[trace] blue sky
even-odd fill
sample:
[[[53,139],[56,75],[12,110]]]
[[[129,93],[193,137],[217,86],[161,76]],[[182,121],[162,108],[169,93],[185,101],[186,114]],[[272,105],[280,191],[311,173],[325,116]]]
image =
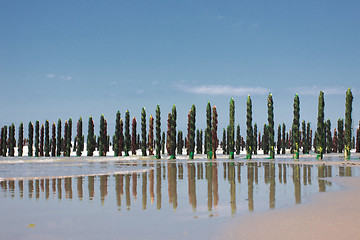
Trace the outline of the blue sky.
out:
[[[271,1],[186,1],[157,0],[151,1],[15,1],[0,0],[0,98],[1,104],[0,125],[48,119],[52,122],[60,118],[64,121],[72,116],[74,122],[82,115],[85,126],[89,115],[93,116],[97,126],[102,113],[108,120],[111,134],[117,109],[124,115],[127,108],[139,121],[142,106],[146,108],[147,114],[154,114],[156,105],[161,105],[164,131],[167,115],[174,103],[178,108],[178,127],[186,132],[187,114],[193,103],[197,106],[197,127],[205,128],[205,109],[208,100],[218,108],[220,130],[228,124],[230,97],[235,98],[236,120],[245,134],[246,97],[250,94],[253,101],[253,120],[261,127],[267,120],[266,100],[269,92],[273,92],[275,112],[275,125],[285,122],[289,128],[292,121],[292,109],[294,93],[300,94],[301,120],[310,121],[314,129],[316,125],[318,92],[325,90],[325,118],[331,118],[334,127],[336,119],[344,116],[345,90],[351,86],[354,94],[354,107],[353,116],[356,127],[360,118],[359,104],[360,84],[360,1],[350,0],[346,1],[318,0],[292,1],[287,0]]]

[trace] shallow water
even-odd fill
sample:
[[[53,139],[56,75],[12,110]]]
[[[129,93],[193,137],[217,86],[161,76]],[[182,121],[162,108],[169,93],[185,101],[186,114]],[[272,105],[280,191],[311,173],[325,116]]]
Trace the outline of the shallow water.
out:
[[[0,220],[0,227],[3,239],[92,239],[96,238],[117,239],[208,239],[234,217],[256,211],[264,211],[299,204],[306,201],[309,195],[319,192],[338,190],[339,186],[320,178],[335,176],[359,176],[359,168],[353,167],[293,164],[286,163],[289,159],[280,159],[285,163],[269,162],[265,159],[256,159],[251,162],[241,161],[230,162],[226,160],[208,161],[204,158],[193,161],[181,160],[171,161],[167,160],[157,161],[151,159],[145,160],[121,161],[116,158],[84,158],[56,159],[49,158],[39,161],[29,158],[11,160],[3,159],[0,163],[1,188],[0,193],[0,210],[3,216]]]

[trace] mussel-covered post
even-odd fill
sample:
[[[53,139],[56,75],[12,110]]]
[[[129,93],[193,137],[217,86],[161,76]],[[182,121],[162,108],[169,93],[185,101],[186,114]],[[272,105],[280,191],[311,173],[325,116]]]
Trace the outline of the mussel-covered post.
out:
[[[10,157],[14,157],[16,142],[15,144],[16,140],[15,139],[15,124],[14,126],[13,122],[11,126],[9,126],[9,155]]]
[[[142,156],[147,156],[147,151],[146,153],[147,145],[147,139],[146,122],[146,112],[144,107],[142,108],[141,117],[141,134],[142,138],[141,145]]]
[[[99,156],[106,156],[106,150],[107,136],[106,131],[105,120],[104,115],[101,115],[100,122],[99,142]]]
[[[120,111],[117,111],[116,117],[115,128],[115,134],[113,144],[114,156],[119,156],[119,152],[120,148],[119,143],[120,145],[120,122],[121,116]]]
[[[316,149],[318,154],[317,158],[322,159],[323,159],[323,155],[324,153],[326,148],[325,143],[325,137],[326,135],[324,121],[324,108],[325,104],[324,99],[324,92],[322,91],[321,90],[319,94],[318,107],[317,127],[316,136]]]
[[[234,159],[234,141],[235,123],[235,103],[233,99],[234,98],[231,98],[230,102],[230,106],[229,113],[230,111],[229,122],[229,141],[228,145],[229,159]]]
[[[130,114],[128,110],[127,110],[125,114],[125,142],[124,146],[125,156],[129,156],[129,152],[131,147],[131,143],[130,126]]]
[[[189,141],[188,145],[189,159],[193,159],[194,158],[195,140],[195,128],[196,110],[194,103],[188,115],[188,141]]]
[[[84,149],[84,136],[82,132],[82,127],[83,123],[82,122],[82,118],[80,117],[77,123],[77,137],[76,135],[77,143],[76,154],[77,156],[81,156]]]
[[[154,138],[154,119],[152,115],[150,115],[149,124],[149,132],[148,143],[149,155],[151,156],[155,154],[153,154]]]
[[[211,159],[212,151],[212,136],[211,138],[212,133],[211,128],[212,128],[211,123],[211,106],[209,101],[208,100],[206,111],[206,122],[205,137],[204,141],[205,145],[205,150],[208,159]]]
[[[218,116],[216,106],[213,106],[212,111],[212,145],[212,150],[213,158],[216,159],[216,152],[218,145],[217,131],[218,125]]]
[[[160,111],[160,107],[161,106],[157,105],[156,110],[156,158],[159,159],[161,158],[161,120]]]
[[[23,135],[23,124],[21,121],[19,128],[18,143],[18,156],[22,156],[23,154],[23,140],[24,142]]]
[[[45,156],[48,157],[50,156],[51,147],[50,149],[50,143],[49,122],[47,119],[45,122]]]
[[[271,92],[268,97],[268,105],[267,103],[268,109],[268,122],[269,140],[269,145],[270,155],[270,159],[274,159],[275,157],[275,153],[274,134],[274,119],[273,104],[273,100]]]
[[[345,159],[350,159],[351,140],[352,136],[352,108],[353,96],[350,88],[349,87],[346,93],[345,113]]]
[[[171,156],[174,160],[176,157],[175,158],[176,153],[176,138],[177,130],[176,132],[177,124],[177,112],[175,104],[174,104],[172,109],[171,118],[171,142],[170,146],[171,150]]]
[[[137,143],[137,138],[136,140],[137,132],[137,122],[135,117],[133,117],[132,122],[132,132],[131,147],[132,155],[136,155]]]
[[[28,156],[33,156],[33,137],[34,127],[32,122],[30,120],[28,127]]]
[[[253,150],[253,154],[256,155],[257,153],[257,146],[258,148],[257,143],[257,135],[258,137],[257,128],[257,123],[255,123],[254,126],[253,130],[254,128],[253,134],[254,132],[253,140],[253,144],[252,148]]]
[[[7,145],[8,147],[7,141],[8,143],[7,138],[7,126],[5,125],[2,129],[2,155],[3,156],[5,157],[7,153]]]
[[[241,139],[240,130],[240,126],[238,123],[236,131],[236,154],[239,155],[241,150]]]
[[[66,148],[66,152],[68,157],[70,157],[71,151],[71,147],[72,131],[72,120],[73,119],[69,118],[68,123],[67,135]]]
[[[326,122],[326,151],[327,153],[331,153],[332,151],[332,142],[331,127],[331,123],[329,118]]]
[[[51,156],[54,157],[56,156],[56,126],[55,121],[52,125],[52,132],[51,147]]]
[[[44,156],[44,124],[41,125],[40,136],[40,156]]]
[[[247,128],[246,147],[246,153],[247,151],[246,159],[250,159],[252,158],[252,154],[253,136],[252,117],[252,103],[250,95],[248,95],[247,102],[247,123],[246,121]]]
[[[277,136],[277,154],[280,154],[281,148],[281,126],[279,123],[278,127]]]
[[[295,95],[293,108],[294,106],[293,114],[294,112],[293,125],[292,133],[293,135],[293,143],[294,155],[294,159],[299,159],[299,150],[300,138],[299,134],[300,122],[299,123],[300,115],[300,102],[299,97],[296,93]]]
[[[339,117],[338,122],[338,152],[341,153],[343,152],[344,146],[344,123],[343,119],[340,119]]]
[[[88,127],[87,144],[87,156],[93,156],[93,152],[95,151],[95,146],[96,142],[94,134],[94,123],[92,118],[90,115],[88,122]]]
[[[35,124],[35,156],[38,157],[39,157],[39,134],[40,128],[38,119]]]
[[[61,140],[62,140],[61,135],[62,128],[61,119],[58,119],[57,128],[57,147],[56,152],[57,150],[56,155],[59,157],[61,154],[62,145]]]
[[[282,135],[281,150],[281,154],[285,154],[286,152],[286,126],[284,122],[282,125]]]

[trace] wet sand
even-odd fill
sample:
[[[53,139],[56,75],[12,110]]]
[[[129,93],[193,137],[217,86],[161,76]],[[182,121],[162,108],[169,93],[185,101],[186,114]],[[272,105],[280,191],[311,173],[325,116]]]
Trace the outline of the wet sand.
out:
[[[341,190],[333,192],[327,192],[316,194],[310,197],[309,201],[306,203],[287,208],[255,213],[249,213],[236,219],[222,231],[220,235],[216,239],[310,239],[360,239],[360,178],[356,177],[338,177],[334,178],[326,178],[326,179],[342,186]]]

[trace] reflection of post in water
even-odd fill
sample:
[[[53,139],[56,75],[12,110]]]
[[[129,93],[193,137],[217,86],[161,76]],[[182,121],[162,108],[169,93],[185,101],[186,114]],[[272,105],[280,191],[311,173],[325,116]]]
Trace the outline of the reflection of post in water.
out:
[[[7,182],[5,181],[0,181],[0,184],[2,191],[6,192],[7,188]]]
[[[275,207],[275,165],[274,163],[270,163],[270,186],[269,205],[270,209],[276,208]]]
[[[66,198],[72,199],[72,179],[70,177],[66,177],[65,180],[65,188]]]
[[[238,163],[237,166],[237,179],[238,183],[241,183],[241,164],[243,163]]]
[[[278,172],[279,183],[282,183],[282,166],[279,162],[278,167],[278,168],[279,174]]]
[[[94,176],[88,176],[88,183],[89,199],[92,200],[93,200],[95,194],[94,193]]]
[[[49,187],[50,183],[50,179],[46,178],[48,179],[45,179],[45,193],[46,199],[49,199],[50,191],[50,185]]]
[[[255,183],[257,186],[258,182],[258,173],[259,163],[257,162],[256,161],[253,165],[254,170],[255,174],[254,177]]]
[[[33,184],[33,180],[28,180],[28,183],[29,195],[30,200],[33,196],[34,185]]]
[[[233,162],[229,162],[231,163],[228,163],[228,179],[230,183],[230,194],[231,202],[230,200],[231,206],[231,211],[232,215],[234,215],[236,211],[236,190],[235,173],[235,167]]]
[[[328,169],[326,170],[326,174],[325,177],[332,177],[332,166],[327,166],[324,168]],[[325,181],[325,184],[329,186],[332,186],[332,182],[328,181]]]
[[[52,191],[53,195],[56,195],[56,180],[54,177],[52,180]]]
[[[318,166],[318,178],[332,177],[332,166],[327,166],[321,165],[323,166]],[[322,192],[326,191],[326,185],[331,186],[332,184],[332,183],[323,179],[318,179],[319,185],[319,191]]]
[[[131,201],[130,200],[130,174],[126,174],[125,177],[125,193],[127,210],[130,210]]]
[[[302,165],[303,171],[303,184],[306,185],[307,185],[307,166],[306,165]]]
[[[293,167],[293,178],[295,193],[295,200],[296,204],[302,203],[301,202],[301,186],[300,179],[301,181],[300,172],[300,166],[298,164],[294,164]]]
[[[149,175],[150,187],[149,185],[150,191],[151,204],[153,204],[154,198],[154,170],[152,170],[154,169],[150,170]],[[153,165],[149,165],[152,167],[153,167]]]
[[[167,179],[166,178],[166,168],[165,163],[163,166],[162,164],[163,174],[163,180]]]
[[[19,180],[18,184],[20,193],[20,198],[23,198],[23,192],[24,188],[23,184],[23,180]]]
[[[270,163],[266,162],[263,163],[264,169],[264,178],[265,184],[268,184],[270,179]]]
[[[213,188],[212,183],[213,185],[212,176],[213,172],[212,171],[212,163],[205,163],[205,177],[207,181],[207,199],[208,211],[210,212],[212,209],[212,202],[213,198],[212,194],[213,192]]]
[[[187,164],[188,172],[188,184],[189,198],[189,202],[194,212],[196,211],[196,204],[197,206],[196,199],[196,188],[195,171],[196,171],[194,163],[189,163]]]
[[[319,192],[324,192],[326,191],[325,180],[319,178],[324,178],[325,176],[325,167],[323,165],[319,165],[318,168],[318,178],[319,188]]]
[[[116,198],[117,202],[118,210],[122,210],[120,209],[121,205],[121,201],[123,193],[123,175],[121,174],[116,174],[118,175],[114,175],[115,179],[115,188]]]
[[[311,184],[311,175],[312,167],[313,166],[309,165],[307,167],[307,173],[308,173],[307,177],[307,181],[310,186]]]
[[[62,191],[61,180],[62,182],[61,178],[58,178],[57,181],[57,187],[58,199],[62,199]]]
[[[142,209],[146,209],[147,207],[147,172],[143,172],[142,175]]]
[[[183,164],[182,163],[178,163],[178,170],[179,174],[178,172],[178,178],[179,180],[183,180]]]
[[[341,177],[345,176],[345,167],[341,166],[339,166],[339,176]]]
[[[168,166],[168,189],[169,201],[170,205],[171,203],[173,204],[173,208],[176,209],[177,207],[177,181],[176,183],[177,175],[177,167],[176,163],[169,163]]]
[[[351,167],[347,167],[349,166],[345,167],[345,176],[350,177],[352,176],[352,171]]]
[[[223,164],[223,177],[226,182],[227,176],[226,178],[227,173],[226,168],[227,165],[224,161]]]
[[[327,177],[332,177],[332,166],[327,166]]]
[[[44,192],[45,189],[44,184],[44,179],[42,179],[41,178],[40,183],[41,192]]]
[[[83,198],[83,177],[79,176],[81,177],[77,177],[77,189],[78,197],[81,201]]]
[[[215,161],[214,164],[212,168],[213,174],[212,172],[213,189],[214,205],[215,209],[218,204],[219,199],[218,188],[218,171],[217,164]]]
[[[107,194],[107,189],[108,175],[101,175],[100,178],[100,188],[101,202],[103,206],[104,204],[104,202],[106,198]]]
[[[160,210],[161,208],[161,197],[162,199],[161,192],[161,164],[158,163],[156,166],[156,186],[157,202],[157,209]]]
[[[248,163],[247,166],[247,171],[248,189],[248,205],[249,211],[253,211],[254,209],[253,195],[253,191],[254,173],[254,169],[253,164],[255,163]]]
[[[13,199],[15,195],[15,181],[11,180],[9,180],[9,185],[10,195]]]
[[[203,164],[201,163],[197,163],[197,178],[198,180],[203,179]]]
[[[38,179],[36,179],[35,182],[35,188],[36,198],[38,199],[40,196],[40,184]]]
[[[287,168],[286,164],[283,164],[283,181],[285,185],[287,182],[287,173],[286,172]]]
[[[138,198],[137,197],[137,173],[133,173],[132,176],[133,183],[132,184],[132,191],[134,199]]]

